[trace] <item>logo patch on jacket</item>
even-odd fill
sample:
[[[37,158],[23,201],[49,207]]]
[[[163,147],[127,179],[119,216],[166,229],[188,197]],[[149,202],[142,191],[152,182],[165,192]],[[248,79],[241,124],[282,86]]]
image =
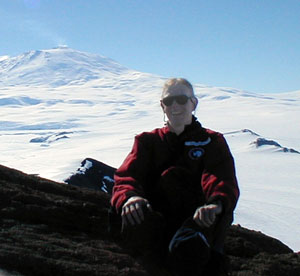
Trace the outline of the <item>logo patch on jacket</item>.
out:
[[[187,146],[197,146],[195,147],[199,146],[203,146],[207,145],[211,142],[211,138],[209,137],[204,141],[186,141],[185,144]]]
[[[189,157],[193,160],[197,160],[201,158],[203,156],[204,152],[205,151],[201,148],[193,148],[191,149],[190,149],[188,153]]]

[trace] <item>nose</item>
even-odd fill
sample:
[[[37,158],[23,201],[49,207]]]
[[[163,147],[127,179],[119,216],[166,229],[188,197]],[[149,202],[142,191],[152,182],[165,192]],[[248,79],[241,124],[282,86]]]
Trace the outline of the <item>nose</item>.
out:
[[[176,106],[174,107],[179,106],[181,106],[176,102],[178,101],[174,100],[171,105],[172,107]]]

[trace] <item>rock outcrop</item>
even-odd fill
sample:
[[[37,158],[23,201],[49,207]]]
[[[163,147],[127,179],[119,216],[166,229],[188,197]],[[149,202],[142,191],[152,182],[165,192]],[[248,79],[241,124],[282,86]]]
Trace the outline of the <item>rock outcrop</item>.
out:
[[[125,249],[111,239],[107,232],[109,197],[105,192],[95,191],[55,182],[34,176],[25,174],[19,171],[2,166],[0,167],[0,269],[7,271],[11,275],[28,275],[33,276],[64,275],[139,276],[153,275],[146,266],[128,254]],[[230,274],[239,276],[250,275],[280,275],[293,276],[300,275],[300,256],[279,241],[256,231],[248,230],[240,226],[231,226],[225,247],[228,258]]]

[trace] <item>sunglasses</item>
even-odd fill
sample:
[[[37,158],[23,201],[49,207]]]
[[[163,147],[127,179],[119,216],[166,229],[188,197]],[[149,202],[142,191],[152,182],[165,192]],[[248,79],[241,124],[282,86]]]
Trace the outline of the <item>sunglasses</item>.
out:
[[[169,96],[162,99],[163,104],[166,106],[171,106],[175,100],[178,104],[182,105],[186,104],[188,100],[192,98],[193,97],[191,97],[184,95],[180,95],[176,96]]]

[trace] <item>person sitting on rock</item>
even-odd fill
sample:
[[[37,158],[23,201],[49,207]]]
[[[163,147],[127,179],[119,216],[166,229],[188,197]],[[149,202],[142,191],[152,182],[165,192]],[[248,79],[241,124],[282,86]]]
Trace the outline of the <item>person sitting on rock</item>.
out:
[[[122,224],[121,230],[123,241],[136,255],[145,256],[172,269],[174,275],[203,275],[214,268],[210,264],[212,257],[217,254],[223,254],[223,248],[226,232],[233,220],[233,214],[239,195],[239,191],[235,171],[234,160],[224,137],[220,133],[204,128],[193,114],[198,102],[191,84],[185,79],[168,79],[163,87],[162,96],[160,101],[162,109],[168,120],[164,127],[155,129],[150,132],[144,132],[136,136],[133,147],[123,163],[115,173],[114,177],[115,183],[111,200],[111,204]]]

